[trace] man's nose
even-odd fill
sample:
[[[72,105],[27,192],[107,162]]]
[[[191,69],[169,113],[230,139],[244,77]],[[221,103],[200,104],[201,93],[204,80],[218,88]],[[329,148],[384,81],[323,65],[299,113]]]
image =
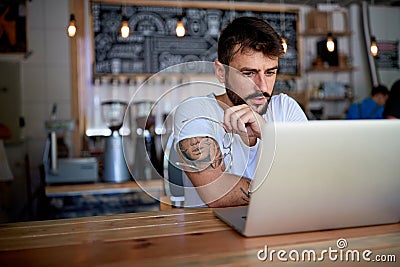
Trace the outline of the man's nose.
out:
[[[264,74],[258,73],[256,76],[255,81],[254,81],[260,91],[264,93],[264,92],[271,93],[269,88],[268,85],[267,79]]]

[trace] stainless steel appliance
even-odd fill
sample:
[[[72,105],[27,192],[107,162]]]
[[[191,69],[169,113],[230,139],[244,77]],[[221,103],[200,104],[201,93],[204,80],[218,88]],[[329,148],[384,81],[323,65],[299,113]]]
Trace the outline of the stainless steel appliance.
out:
[[[132,105],[136,129],[135,142],[135,150],[133,174],[135,180],[149,180],[159,178],[161,177],[157,172],[162,173],[162,161],[158,160],[157,148],[161,149],[161,145],[157,147],[156,142],[157,135],[155,133],[155,117],[152,113],[153,101],[144,100],[142,101],[133,102]]]
[[[46,143],[43,161],[45,174],[45,180],[47,184],[71,183],[98,182],[98,164],[97,159],[93,157],[79,158],[70,158],[68,154],[67,147],[59,140],[63,140],[63,136],[65,132],[72,131],[74,128],[74,121],[70,120],[57,120],[54,118],[45,122],[45,127],[49,135]]]
[[[102,181],[107,182],[120,182],[129,181],[131,177],[124,155],[123,150],[122,136],[120,135],[119,130],[121,129],[123,122],[123,118],[128,105],[126,102],[120,101],[106,101],[102,103],[102,110],[103,118],[111,131],[111,135],[107,138],[105,146],[104,159],[104,167]]]

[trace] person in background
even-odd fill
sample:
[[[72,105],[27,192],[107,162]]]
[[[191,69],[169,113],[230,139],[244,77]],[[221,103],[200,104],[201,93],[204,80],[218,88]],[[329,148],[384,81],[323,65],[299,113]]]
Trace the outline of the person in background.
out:
[[[383,117],[386,119],[400,119],[400,80],[397,80],[392,86],[390,92],[389,91],[389,96],[384,108]]]
[[[379,85],[372,88],[371,97],[365,98],[362,102],[358,103],[353,103],[349,108],[346,114],[346,119],[351,119],[355,120],[360,119],[383,119],[383,114],[384,106],[388,98],[389,92],[388,88],[383,85]]]
[[[261,128],[268,123],[276,122],[301,121],[307,121],[305,114],[295,100],[285,94],[273,95],[273,91],[278,69],[278,61],[283,52],[281,37],[275,31],[266,21],[255,17],[241,17],[235,19],[222,30],[218,43],[218,59],[214,63],[215,74],[220,83],[224,84],[225,92],[219,95],[211,94],[206,96],[192,97],[181,103],[176,110],[174,120],[174,138],[180,161],[182,167],[189,179],[184,179],[185,191],[185,206],[198,206],[221,207],[247,205],[250,197],[249,187],[257,166],[257,152],[260,146]]]

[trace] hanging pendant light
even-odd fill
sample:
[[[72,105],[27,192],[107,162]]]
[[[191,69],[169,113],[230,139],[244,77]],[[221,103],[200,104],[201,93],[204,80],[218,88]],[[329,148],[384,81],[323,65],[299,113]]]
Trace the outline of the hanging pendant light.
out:
[[[378,47],[376,42],[376,38],[373,36],[371,36],[371,41],[370,50],[371,54],[373,57],[377,56],[378,52]]]
[[[70,19],[67,29],[67,35],[71,38],[75,37],[77,31],[75,18],[74,14],[72,14],[70,15]]]
[[[120,31],[122,39],[123,38],[128,38],[130,34],[130,30],[127,15],[126,17],[127,11],[126,0],[125,1],[124,7],[123,9],[121,8],[122,17],[122,21]]]
[[[176,36],[179,37],[184,37],[186,32],[184,25],[182,21],[182,17],[180,17],[179,16],[178,21],[176,25]]]
[[[328,33],[326,45],[327,49],[329,52],[333,52],[335,49],[335,45],[334,40],[332,34],[333,33]]]
[[[283,48],[284,54],[286,54],[288,47],[286,40],[286,38],[284,37],[281,38],[282,42],[282,46]]]
[[[121,26],[120,32],[122,37],[125,38],[129,37],[130,33],[130,30],[127,18],[124,16],[122,21]]]
[[[176,31],[176,36],[180,38],[185,36],[186,32],[183,22],[183,16],[182,5],[181,1],[179,1],[177,9],[177,16],[178,20],[176,26],[175,33]]]

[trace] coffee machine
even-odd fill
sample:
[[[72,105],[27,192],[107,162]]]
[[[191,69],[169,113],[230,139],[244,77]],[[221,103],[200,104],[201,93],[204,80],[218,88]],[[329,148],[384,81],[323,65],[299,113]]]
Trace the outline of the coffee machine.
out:
[[[150,180],[159,178],[163,170],[162,160],[159,159],[163,157],[157,154],[157,148],[161,148],[161,145],[157,146],[156,142],[158,137],[155,132],[155,122],[156,118],[152,113],[154,102],[149,100],[143,100],[131,103],[132,105],[136,130],[135,141],[135,150],[133,174],[135,180]]]
[[[69,157],[68,148],[64,142],[63,138],[66,133],[74,130],[75,126],[75,122],[72,120],[58,120],[55,115],[56,111],[56,105],[53,106],[52,119],[45,121],[45,128],[48,134],[45,147],[43,161],[45,180],[46,184],[76,183],[98,182],[98,163],[96,158],[92,157],[73,158]]]
[[[102,180],[105,182],[122,182],[129,181],[131,177],[124,155],[123,150],[123,146],[122,137],[119,131],[123,124],[123,119],[128,105],[126,102],[115,100],[110,101],[106,101],[101,103],[102,108],[102,112],[103,118],[108,127],[111,131],[111,135],[106,139],[104,155],[104,167]]]

